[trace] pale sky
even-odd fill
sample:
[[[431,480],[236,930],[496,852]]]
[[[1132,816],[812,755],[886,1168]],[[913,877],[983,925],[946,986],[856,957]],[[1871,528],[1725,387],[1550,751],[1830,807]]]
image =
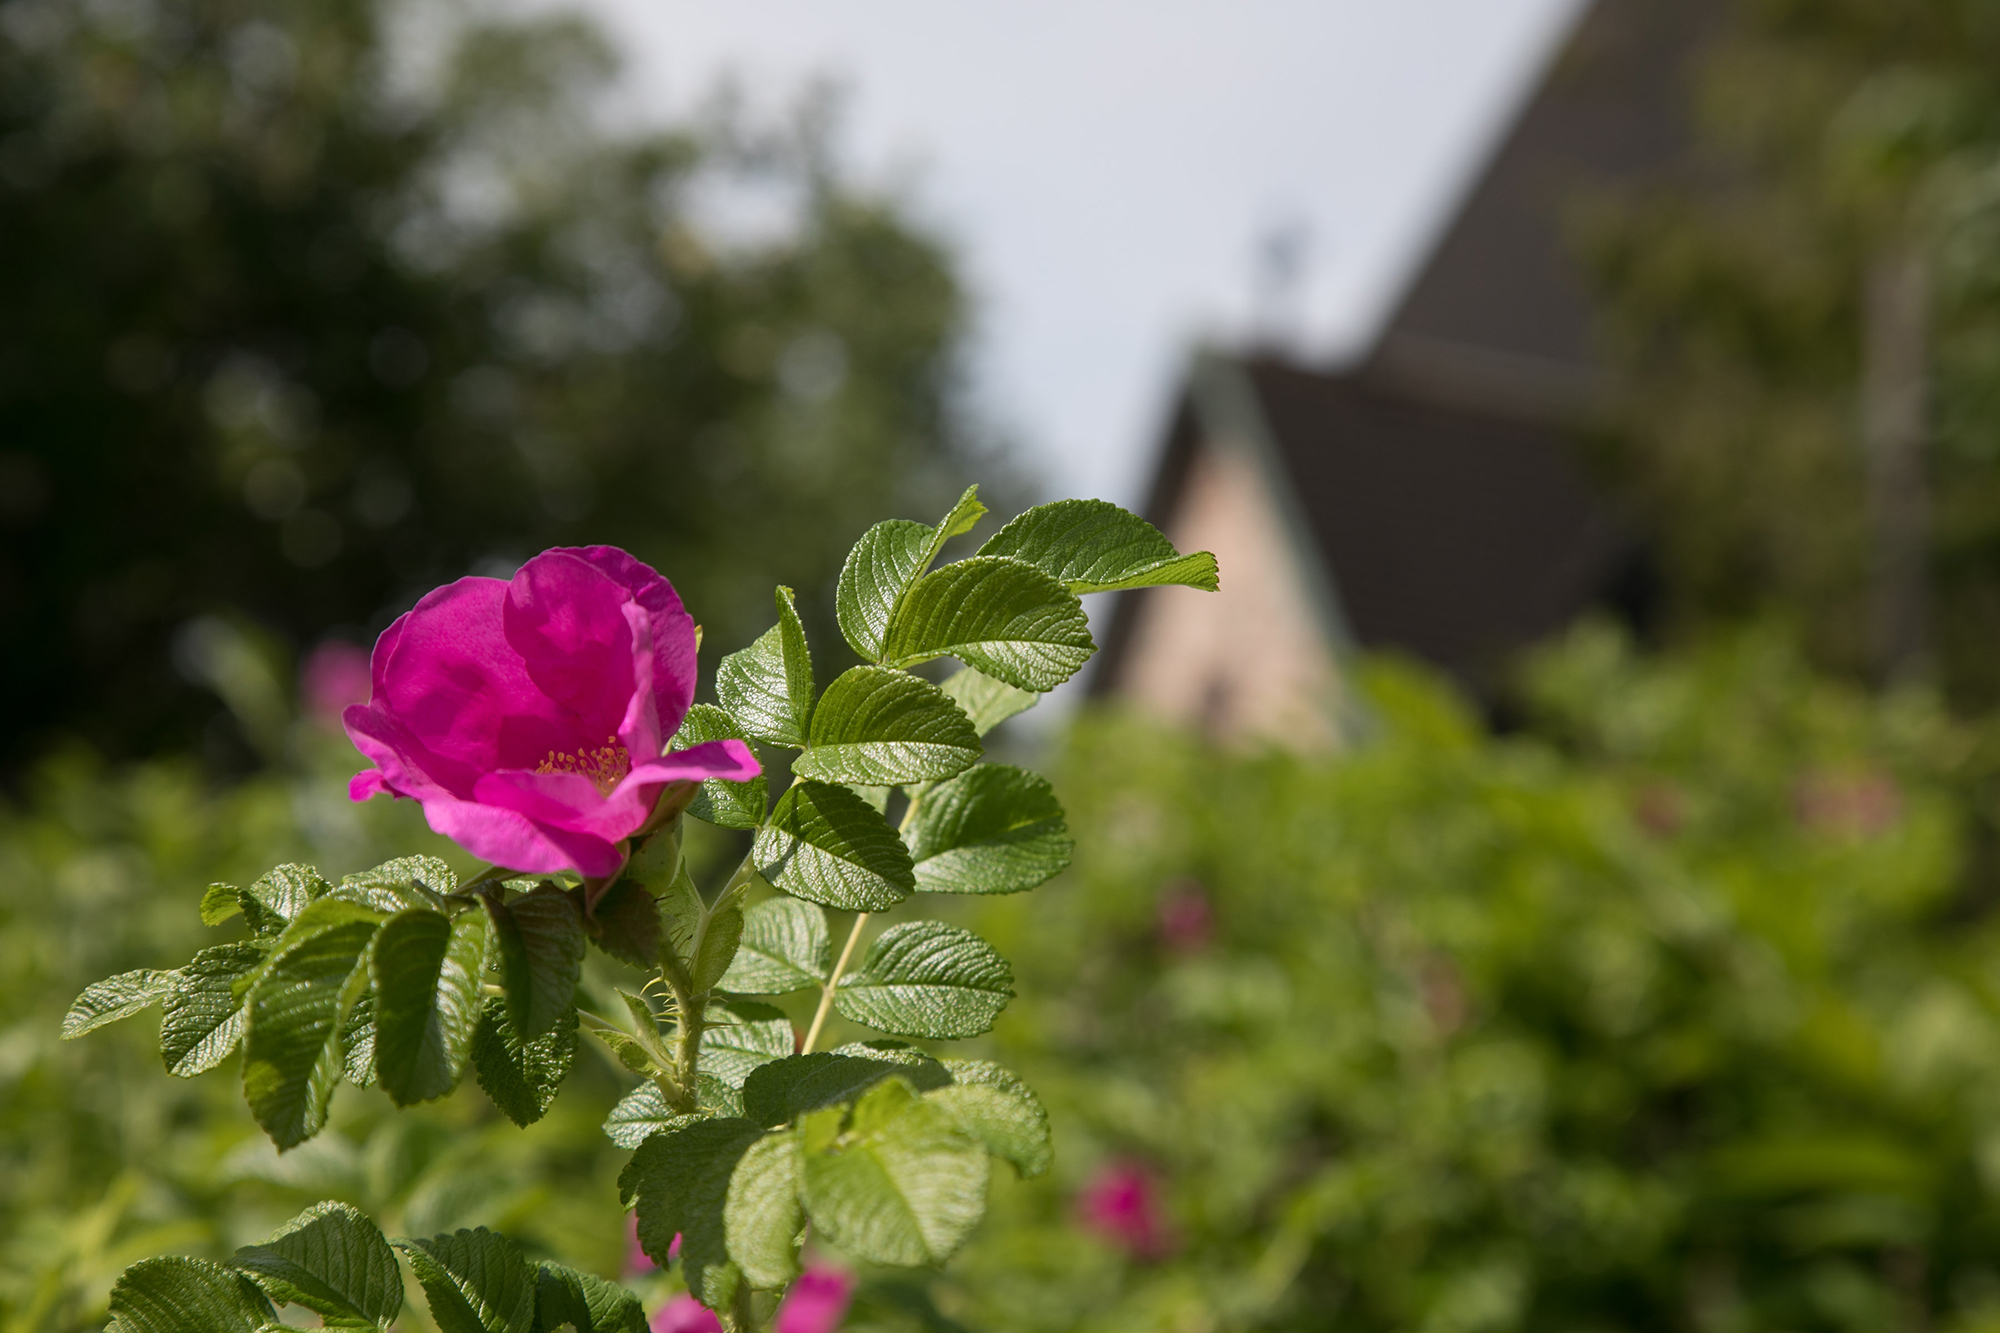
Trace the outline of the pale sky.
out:
[[[618,37],[629,61],[630,96],[646,113],[685,114],[727,73],[739,77],[757,104],[780,107],[815,77],[833,77],[848,91],[843,157],[860,179],[891,186],[956,247],[979,310],[972,368],[983,408],[1027,448],[1051,492],[1137,502],[1177,372],[1197,340],[1239,336],[1254,319],[1260,242],[1289,228],[1304,237],[1302,273],[1286,323],[1311,354],[1333,358],[1362,348],[1581,5],[1579,0],[582,0]]]

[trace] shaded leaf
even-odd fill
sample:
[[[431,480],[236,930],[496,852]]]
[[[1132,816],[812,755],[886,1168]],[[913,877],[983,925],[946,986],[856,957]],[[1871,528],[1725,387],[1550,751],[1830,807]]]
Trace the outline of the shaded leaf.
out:
[[[1004,765],[981,765],[926,790],[905,837],[911,851],[918,891],[993,894],[1014,893],[1035,887],[1067,867],[1074,849],[1061,806],[1047,780],[1029,771]]]
[[[139,969],[94,982],[78,995],[62,1021],[60,1035],[63,1040],[73,1039],[104,1025],[141,1012],[164,999],[172,984],[173,973],[152,969]]]
[[[1176,584],[1213,592],[1219,588],[1215,556],[1206,552],[1182,556],[1155,527],[1140,517],[1103,500],[1067,499],[1029,509],[1008,523],[979,549],[982,556],[1008,556],[1036,565],[1076,594]]]
[[[937,686],[908,673],[864,665],[847,671],[829,685],[814,712],[806,749],[793,764],[794,776],[844,784],[898,784],[951,777],[978,761],[982,748],[975,729],[958,705]]]
[[[760,826],[768,809],[768,782],[762,774],[744,783],[720,779],[705,779],[686,813],[690,816],[723,827],[747,830]],[[742,726],[723,709],[706,703],[691,707],[679,731],[669,743],[670,750],[684,749],[698,744],[725,739],[750,740]]]
[[[535,1333],[551,1333],[567,1325],[578,1333],[647,1333],[647,1322],[640,1298],[618,1285],[590,1274],[544,1260],[537,1271],[534,1324]]]
[[[636,1148],[655,1133],[676,1129],[703,1119],[703,1115],[678,1113],[669,1108],[659,1088],[651,1082],[641,1082],[615,1106],[602,1125],[603,1132],[615,1145],[629,1150]]]
[[[598,900],[594,912],[581,918],[585,933],[605,952],[631,965],[649,970],[656,966],[662,934],[658,902],[642,884],[628,875],[615,883]],[[581,889],[571,889],[568,895],[581,912]]]
[[[398,1240],[394,1244],[405,1253],[428,1298],[431,1314],[441,1333],[532,1333],[536,1276],[513,1242],[482,1227],[423,1240]]]
[[[776,887],[799,898],[846,910],[878,911],[894,905],[913,891],[915,881],[906,847],[875,810],[847,787],[807,780],[796,783],[780,799],[767,826],[759,833],[753,848],[754,865]]]
[[[737,954],[719,984],[722,989],[741,994],[783,994],[822,983],[830,964],[830,936],[822,908],[790,897],[781,896],[765,900],[746,910],[744,929]]]
[[[704,914],[694,940],[689,972],[694,993],[701,993],[712,989],[726,973],[736,954],[744,928],[743,902],[749,885],[745,882],[725,890]]]
[[[858,1043],[832,1051],[789,1056],[760,1066],[744,1081],[743,1096],[745,1117],[767,1127],[788,1123],[803,1113],[847,1102],[888,1077],[903,1077],[920,1089],[943,1087],[952,1080],[943,1064],[925,1053],[886,1042],[880,1047]]]
[[[843,1016],[891,1034],[905,1037],[962,1038],[985,1033],[1011,998],[1012,973],[1006,961],[992,946],[971,932],[933,919],[896,925],[877,938],[860,968],[844,977],[836,991],[835,1007]]]
[[[621,1200],[636,1204],[639,1239],[644,1250],[664,1268],[674,1235],[681,1236],[680,1258],[690,1292],[711,1308],[726,1305],[735,1288],[737,1275],[728,1253],[723,1212],[730,1179],[742,1155],[762,1136],[762,1130],[742,1118],[704,1119],[651,1136],[641,1144],[619,1178]]]
[[[425,907],[401,912],[382,925],[371,944],[369,970],[373,990],[374,1062],[378,1081],[400,1107],[442,1096],[454,1089],[463,1074],[481,1009],[480,990],[488,941],[487,922],[480,913],[468,911],[450,919]]]
[[[318,1202],[280,1228],[268,1241],[238,1249],[230,1262],[249,1274],[278,1302],[305,1306],[321,1315],[328,1326],[386,1327],[403,1306],[403,1278],[392,1248],[372,1221],[347,1203]]]
[[[556,1096],[573,1063],[579,1042],[579,1017],[573,1008],[542,1036],[523,1041],[506,1016],[502,998],[487,997],[473,1038],[472,1059],[476,1080],[496,1106],[516,1124],[525,1127],[541,1119]]]
[[[884,658],[889,666],[904,667],[948,655],[1018,688],[1036,692],[1051,690],[1074,674],[1096,650],[1081,603],[1059,583],[1040,570],[1011,558],[979,556],[940,568],[917,581],[900,607],[885,639]]]
[[[580,909],[571,894],[546,883],[527,893],[503,902],[493,893],[481,898],[492,923],[510,1019],[522,1037],[533,1038],[550,1030],[563,1014],[573,1008],[586,945]]]

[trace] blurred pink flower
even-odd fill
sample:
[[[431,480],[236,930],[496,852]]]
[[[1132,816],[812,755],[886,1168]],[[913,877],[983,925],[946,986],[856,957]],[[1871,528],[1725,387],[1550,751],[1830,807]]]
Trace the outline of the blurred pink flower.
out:
[[[1142,1164],[1128,1160],[1106,1163],[1083,1189],[1077,1201],[1082,1226],[1127,1250],[1134,1258],[1151,1261],[1165,1256],[1170,1247],[1153,1174]]]
[[[695,627],[669,582],[649,567],[615,547],[550,549],[526,562],[510,581],[472,576],[430,593],[380,637],[371,660],[372,700],[346,709],[343,722],[355,745],[376,764],[350,781],[350,797],[358,801],[383,792],[419,800],[431,827],[494,864],[531,874],[576,869],[588,878],[614,875],[624,863],[620,842],[645,827],[664,788],[709,777],[745,780],[760,773],[758,761],[743,742],[723,739],[665,755],[665,742],[678,730],[692,699],[696,673]]]
[[[1186,953],[1197,952],[1207,947],[1212,940],[1214,924],[1212,907],[1203,886],[1190,877],[1173,882],[1164,892],[1158,905],[1157,928],[1161,940],[1171,950]]]
[[[812,1265],[792,1284],[778,1310],[773,1327],[773,1333],[834,1333],[846,1313],[855,1283],[851,1274],[831,1266]]]
[[[692,1295],[681,1293],[670,1300],[653,1314],[649,1322],[650,1333],[724,1333],[721,1321],[715,1313],[703,1306]]]
[[[331,728],[339,727],[344,709],[351,705],[368,703],[371,690],[369,655],[365,649],[343,640],[329,639],[316,646],[307,656],[301,668],[299,686],[303,711],[316,722]]]
[[[641,1274],[656,1270],[658,1266],[655,1262],[644,1250],[639,1239],[636,1214],[627,1214],[627,1246],[625,1270],[628,1275]]]
[[[1839,837],[1868,838],[1886,833],[1902,819],[1903,801],[1901,789],[1891,776],[1872,771],[1846,772],[1820,770],[1808,773],[1798,780],[1793,795],[1795,817],[1800,825],[1811,832]]]

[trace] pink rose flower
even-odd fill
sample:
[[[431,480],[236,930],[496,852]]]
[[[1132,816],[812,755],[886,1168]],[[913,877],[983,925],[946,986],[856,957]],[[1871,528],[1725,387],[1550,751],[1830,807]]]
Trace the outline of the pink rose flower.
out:
[[[854,1278],[845,1271],[824,1265],[808,1267],[791,1285],[776,1314],[772,1333],[834,1333],[846,1313],[854,1287]]]
[[[674,1297],[653,1314],[649,1322],[650,1333],[724,1333],[721,1321],[715,1313],[703,1306],[691,1295],[683,1293]]]
[[[343,723],[354,744],[378,767],[356,774],[349,795],[358,802],[383,791],[420,801],[430,827],[495,865],[533,874],[574,868],[588,878],[611,877],[624,863],[620,842],[645,827],[665,786],[712,777],[747,781],[762,770],[747,746],[736,740],[709,742],[667,756],[662,752],[691,704],[696,674],[695,627],[669,582],[649,567],[615,547],[557,548],[530,559],[509,581],[471,576],[430,593],[380,637],[371,660],[372,699],[344,710]]]
[[[1078,1212],[1083,1226],[1144,1261],[1164,1258],[1171,1248],[1154,1178],[1142,1164],[1120,1160],[1101,1167],[1078,1197]]]
[[[368,702],[371,690],[369,654],[359,646],[337,639],[329,639],[316,646],[307,656],[300,670],[300,693],[305,712],[315,721],[330,728],[339,726],[345,707]]]

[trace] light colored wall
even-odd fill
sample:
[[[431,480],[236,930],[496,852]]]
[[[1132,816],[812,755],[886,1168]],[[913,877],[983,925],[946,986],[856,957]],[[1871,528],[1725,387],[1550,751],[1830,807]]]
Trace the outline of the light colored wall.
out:
[[[1220,567],[1220,591],[1212,594],[1171,587],[1144,592],[1117,684],[1118,692],[1155,712],[1228,741],[1269,741],[1300,749],[1326,749],[1338,744],[1339,669],[1299,570],[1261,469],[1248,449],[1224,443],[1199,447],[1182,491],[1178,510],[1164,526],[1178,550],[1213,550]]]

